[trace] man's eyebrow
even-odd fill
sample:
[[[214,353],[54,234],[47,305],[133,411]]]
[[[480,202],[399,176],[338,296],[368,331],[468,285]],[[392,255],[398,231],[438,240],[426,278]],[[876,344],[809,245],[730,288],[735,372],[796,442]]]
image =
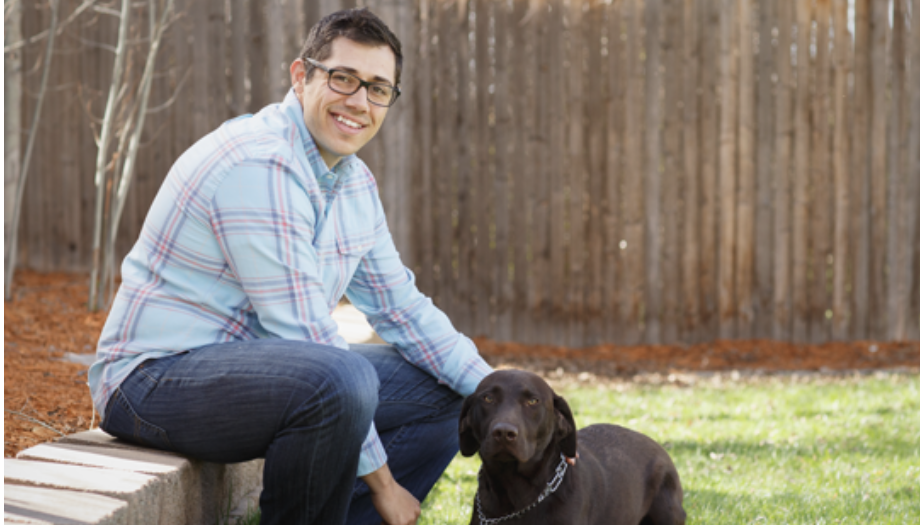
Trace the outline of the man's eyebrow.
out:
[[[329,69],[335,69],[347,72],[359,77],[361,77],[358,71],[353,68],[346,66],[336,66]],[[372,78],[370,82],[382,82],[388,84],[392,86],[393,82],[389,79],[378,75]]]

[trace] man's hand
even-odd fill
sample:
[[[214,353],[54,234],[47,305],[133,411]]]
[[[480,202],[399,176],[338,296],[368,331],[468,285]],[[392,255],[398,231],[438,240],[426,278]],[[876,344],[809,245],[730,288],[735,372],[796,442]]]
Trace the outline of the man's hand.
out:
[[[385,524],[416,524],[420,514],[420,504],[414,496],[396,482],[386,464],[378,470],[362,477],[370,489],[372,501],[376,509],[381,516]]]

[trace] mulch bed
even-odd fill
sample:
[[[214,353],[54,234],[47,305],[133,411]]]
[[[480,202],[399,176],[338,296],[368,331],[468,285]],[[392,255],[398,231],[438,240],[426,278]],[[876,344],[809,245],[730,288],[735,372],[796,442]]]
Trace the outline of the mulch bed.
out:
[[[88,429],[94,418],[86,378],[87,366],[63,360],[65,353],[93,353],[106,313],[89,313],[86,308],[88,293],[87,274],[41,273],[24,270],[16,274],[13,300],[4,304],[4,454],[9,458],[24,449],[60,436]],[[562,367],[567,372],[588,371],[597,376],[626,377],[642,372],[754,370],[767,372],[795,370],[824,371],[867,369],[920,368],[920,342],[858,342],[798,345],[766,340],[720,341],[690,346],[667,345],[635,346],[605,345],[582,349],[497,342],[477,337],[476,342],[484,357],[492,364],[528,366],[537,363],[541,369]]]

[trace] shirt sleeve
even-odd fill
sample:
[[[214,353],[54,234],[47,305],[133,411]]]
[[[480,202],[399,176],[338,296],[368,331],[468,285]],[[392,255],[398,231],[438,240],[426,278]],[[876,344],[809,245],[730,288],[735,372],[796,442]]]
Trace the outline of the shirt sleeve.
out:
[[[349,299],[356,308],[367,316],[368,320],[382,339],[394,346],[406,360],[420,367],[461,395],[467,396],[475,390],[481,380],[493,370],[480,356],[473,342],[455,329],[445,314],[434,305],[432,301],[418,290],[414,274],[402,264],[388,228],[379,199],[375,201],[376,209],[375,243],[359,264],[346,292]]]
[[[233,168],[216,192],[211,207],[211,226],[231,270],[247,295],[262,327],[272,336],[283,339],[310,341],[348,349],[348,345],[338,333],[338,327],[326,302],[317,253],[312,243],[315,231],[314,209],[308,194],[285,165],[278,162],[251,162]],[[373,424],[361,449],[358,476],[378,470],[386,461],[386,454]]]

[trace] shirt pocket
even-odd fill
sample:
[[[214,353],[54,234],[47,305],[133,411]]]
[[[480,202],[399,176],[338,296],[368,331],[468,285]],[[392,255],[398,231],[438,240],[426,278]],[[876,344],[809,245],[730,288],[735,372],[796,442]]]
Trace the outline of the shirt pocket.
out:
[[[336,239],[336,251],[335,256],[337,260],[336,266],[338,270],[339,280],[335,297],[340,298],[345,292],[356,272],[362,260],[371,250],[374,246],[375,240],[372,230],[363,231],[359,230],[350,230],[345,235]]]

